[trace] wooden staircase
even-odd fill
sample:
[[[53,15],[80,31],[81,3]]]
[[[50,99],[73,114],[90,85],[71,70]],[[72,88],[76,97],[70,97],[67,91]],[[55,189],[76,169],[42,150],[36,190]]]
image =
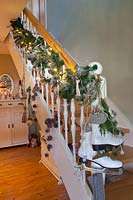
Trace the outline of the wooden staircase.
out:
[[[82,173],[75,168],[75,164],[77,164],[73,162],[73,157],[71,152],[69,148],[66,146],[65,141],[62,134],[60,134],[58,128],[52,128],[50,133],[49,133],[53,138],[51,142],[52,148],[49,152],[47,147],[49,143],[46,139],[47,135],[45,131],[46,127],[45,123],[44,122],[46,118],[51,117],[51,113],[48,106],[47,106],[46,102],[42,96],[38,91],[38,95],[36,98],[35,102],[34,102],[37,106],[36,116],[38,120],[41,130],[41,134],[42,139],[41,146],[41,161],[52,173],[58,180],[63,180],[63,182],[65,186],[71,200],[79,199],[80,200],[91,200],[92,198],[92,194],[90,189],[86,182],[85,184],[82,179]],[[34,79],[31,74],[28,70],[26,66],[26,63],[20,52],[15,46],[14,42],[11,36],[9,36],[6,42],[7,42],[10,53],[15,65],[21,79],[22,78],[24,73],[25,75],[25,86],[26,88],[30,86],[32,90],[34,86]],[[48,153],[48,157],[45,157],[46,153]]]
[[[52,93],[49,87],[47,85],[46,91],[37,92],[37,96],[33,103],[37,105],[37,110],[35,111],[41,130],[41,139],[42,137],[41,146],[41,161],[51,172],[59,181],[63,181],[64,184],[71,200],[76,200],[74,199],[83,200],[92,200],[93,196],[89,186],[85,179],[86,175],[85,170],[81,170],[77,168],[77,151],[79,146],[81,135],[81,122],[83,119],[81,113],[85,116],[86,114],[85,109],[83,113],[82,107],[77,104],[73,98],[71,101],[69,106],[65,100],[66,99],[60,99],[58,95],[54,94],[53,100],[52,97]],[[11,35],[10,34],[6,40],[10,53],[15,65],[19,75],[21,79],[25,78],[25,86],[26,90],[29,86],[31,90],[34,88],[35,82],[36,77],[34,77],[32,71],[29,66],[29,63],[26,56],[25,57],[26,52],[20,48],[16,47]],[[41,34],[45,41],[51,46],[53,50],[57,51],[62,59],[64,60],[65,66],[71,68],[74,72],[74,67],[76,63],[64,50],[38,21],[30,12],[30,11],[25,7],[23,15],[26,20],[27,24],[25,26],[29,28],[32,28]],[[47,127],[44,121],[48,118],[54,118],[53,114],[57,113],[58,122],[58,127],[52,126],[47,132]],[[42,82],[40,87],[44,89],[45,86]],[[49,97],[44,99],[44,94],[47,96]],[[129,132],[126,128],[125,132]],[[47,102],[47,98],[48,99],[49,103]],[[54,105],[54,110],[52,109]],[[67,117],[67,122],[66,119],[66,115]],[[61,122],[59,127],[60,120]]]

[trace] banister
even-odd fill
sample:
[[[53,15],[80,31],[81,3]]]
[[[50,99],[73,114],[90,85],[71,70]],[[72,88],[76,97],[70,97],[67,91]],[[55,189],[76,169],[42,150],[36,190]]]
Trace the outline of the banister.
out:
[[[39,21],[34,17],[28,8],[24,8],[24,14],[28,17],[31,22],[36,28],[37,30],[44,39],[50,46],[52,49],[58,53],[59,53],[60,57],[64,60],[65,65],[73,71],[74,71],[74,66],[77,64],[71,56],[69,55],[68,54],[61,46],[51,35],[45,28],[45,27],[41,25]]]

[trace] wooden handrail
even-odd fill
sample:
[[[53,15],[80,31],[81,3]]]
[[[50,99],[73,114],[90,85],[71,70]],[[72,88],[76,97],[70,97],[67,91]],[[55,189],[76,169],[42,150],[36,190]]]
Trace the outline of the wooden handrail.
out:
[[[51,35],[45,28],[45,27],[41,25],[39,21],[34,17],[28,8],[24,8],[24,13],[31,22],[36,28],[37,30],[44,39],[50,46],[52,49],[58,53],[59,53],[60,57],[64,60],[65,65],[73,71],[74,71],[74,66],[77,64],[71,56],[69,55],[68,54],[61,46]]]
[[[130,133],[130,129],[126,128],[118,128],[125,134]]]

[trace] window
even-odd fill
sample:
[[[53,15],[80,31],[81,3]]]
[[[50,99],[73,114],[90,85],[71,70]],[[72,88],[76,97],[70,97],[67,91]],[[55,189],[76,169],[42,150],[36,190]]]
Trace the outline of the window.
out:
[[[12,94],[14,85],[13,83],[13,79],[7,74],[2,74],[0,77],[0,96],[4,96],[5,98],[10,95]]]

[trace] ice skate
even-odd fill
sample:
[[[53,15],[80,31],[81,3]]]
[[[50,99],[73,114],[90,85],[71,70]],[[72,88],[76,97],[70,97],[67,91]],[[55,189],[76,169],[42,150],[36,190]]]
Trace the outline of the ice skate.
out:
[[[102,172],[103,173],[115,175],[121,175],[123,173],[122,166],[123,168],[123,163],[121,161],[117,160],[113,160],[109,157],[107,156],[103,156],[105,157],[96,158],[98,159],[93,159],[93,161],[91,163],[91,168],[96,170],[96,169],[100,170],[101,168]]]
[[[92,164],[91,162],[91,167],[96,168],[104,168],[113,169],[116,168],[114,169],[118,168],[122,168],[122,162],[118,160],[113,160],[109,157],[107,156],[103,156],[105,157],[96,158],[98,159],[93,159]]]
[[[93,150],[92,146],[91,141],[92,134],[91,131],[87,131],[89,132],[85,132],[82,138],[81,145],[78,151],[78,155],[80,158],[80,162],[85,163],[86,163],[90,160],[91,160],[96,156],[97,152]]]
[[[105,156],[103,157],[98,158],[90,160],[87,161],[91,163],[90,167],[86,166],[86,163],[82,163],[81,165],[76,166],[76,168],[80,168],[80,170],[90,171],[92,173],[99,173],[106,174],[117,175],[121,175],[123,172],[123,168],[122,170],[123,165],[121,161],[117,160],[113,160],[109,157],[108,156]]]
[[[113,134],[109,132],[108,131],[105,135],[101,134],[100,129],[98,124],[92,124],[92,146],[94,151],[99,151],[104,150],[108,148],[110,149],[111,148],[114,146],[117,147],[123,144],[124,140],[123,142],[123,137],[120,133],[120,135],[113,135]]]

